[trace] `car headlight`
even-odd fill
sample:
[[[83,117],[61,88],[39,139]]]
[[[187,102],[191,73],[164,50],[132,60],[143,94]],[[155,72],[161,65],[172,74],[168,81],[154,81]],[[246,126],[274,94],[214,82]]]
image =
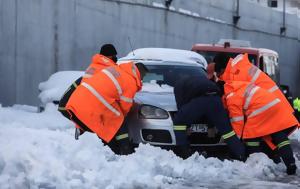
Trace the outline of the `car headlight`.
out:
[[[168,112],[160,108],[154,106],[148,105],[142,105],[139,111],[139,117],[143,119],[168,119],[169,117],[169,116]]]

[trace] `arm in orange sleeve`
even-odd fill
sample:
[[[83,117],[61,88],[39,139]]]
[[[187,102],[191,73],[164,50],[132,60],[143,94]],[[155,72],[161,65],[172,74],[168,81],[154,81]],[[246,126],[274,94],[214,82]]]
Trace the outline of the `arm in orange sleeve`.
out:
[[[126,116],[128,112],[129,112],[133,104],[133,100],[136,93],[136,91],[130,91],[126,90],[128,91],[124,91],[122,95],[120,97],[120,102],[119,100],[120,107],[124,115],[125,116]]]
[[[238,136],[241,136],[243,127],[244,127],[245,123],[244,116],[242,108],[243,107],[233,103],[230,103],[230,100],[228,104],[227,102],[227,106],[229,113],[230,120],[232,127]]]

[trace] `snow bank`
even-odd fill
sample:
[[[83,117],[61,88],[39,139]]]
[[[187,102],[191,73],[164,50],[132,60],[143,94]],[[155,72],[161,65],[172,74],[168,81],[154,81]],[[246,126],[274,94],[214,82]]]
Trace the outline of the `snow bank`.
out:
[[[84,72],[80,71],[60,71],[50,76],[50,77],[47,81],[40,83],[39,88],[41,92],[39,96],[39,97],[44,104],[45,104],[54,100],[57,100],[61,98],[61,97],[67,89],[73,82],[84,74]]]
[[[57,111],[57,106],[51,103],[50,103],[48,104],[47,104],[44,111],[40,113],[36,113],[37,111],[37,107],[31,107],[23,108],[25,107],[19,105],[17,106],[9,107],[5,108],[1,107],[0,110],[0,130],[8,128],[14,127],[22,129],[23,128],[45,129],[47,130],[52,129],[50,130],[57,129],[64,129],[69,128],[72,124],[71,122],[63,117],[60,112]],[[0,133],[1,135],[1,130]]]
[[[73,125],[56,111],[56,107],[48,103],[44,113],[33,113],[30,108],[0,108],[0,183],[1,189],[15,188],[30,189],[46,188],[51,189],[87,188],[91,189],[102,188],[107,189],[130,188],[242,188],[297,188],[300,184],[298,179],[290,179],[292,184],[283,183],[275,180],[285,177],[285,169],[283,165],[276,165],[263,154],[256,154],[251,156],[246,163],[235,161],[221,161],[215,158],[205,158],[196,154],[186,160],[176,157],[172,152],[148,145],[141,145],[136,149],[136,153],[128,156],[118,156],[113,154],[109,148],[104,146],[100,140],[93,134],[87,133],[81,136],[79,141],[75,141]],[[296,165],[300,166],[299,160]]]

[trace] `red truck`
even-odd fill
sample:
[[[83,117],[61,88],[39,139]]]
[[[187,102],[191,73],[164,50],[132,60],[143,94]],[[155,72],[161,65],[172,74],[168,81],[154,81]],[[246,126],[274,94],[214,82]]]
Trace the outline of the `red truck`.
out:
[[[284,85],[280,85],[280,76],[278,60],[278,53],[272,50],[263,48],[255,48],[251,47],[250,41],[237,40],[229,39],[221,39],[218,43],[214,44],[197,44],[193,45],[192,50],[204,56],[208,63],[212,62],[213,58],[217,53],[224,52],[229,54],[229,56],[233,58],[239,54],[244,53],[248,53],[250,61],[259,68],[270,76],[281,88],[284,94],[285,94],[289,101],[292,99],[290,91],[288,86]]]
[[[250,61],[266,73],[275,81],[279,84],[280,76],[279,76],[278,53],[272,50],[263,48],[255,48],[251,47],[250,42],[246,41],[239,40],[225,39],[221,39],[218,43],[214,44],[197,44],[193,45],[192,50],[204,56],[208,63],[212,62],[215,55],[220,52],[225,52],[229,54],[229,56],[233,58],[239,54],[244,53],[248,53]]]

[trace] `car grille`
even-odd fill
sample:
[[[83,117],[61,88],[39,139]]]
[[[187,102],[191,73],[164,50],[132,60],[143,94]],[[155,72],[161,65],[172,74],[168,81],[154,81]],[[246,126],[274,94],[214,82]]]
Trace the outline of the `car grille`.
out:
[[[217,132],[215,135],[215,137],[208,137],[208,133],[206,131],[205,133],[193,132],[194,133],[190,133],[188,137],[191,144],[215,144],[219,142],[221,137],[219,133]],[[171,116],[173,120],[174,118],[174,117],[177,112],[178,111],[170,111],[169,113]],[[208,124],[208,120],[207,122],[206,118],[203,118],[201,122],[196,124]],[[213,127],[212,125],[208,125],[209,128]]]
[[[193,133],[189,136],[189,140],[191,144],[214,144],[219,143],[221,136],[217,134],[216,133],[215,137],[209,137],[208,138],[207,133]]]
[[[157,129],[156,130],[150,129],[142,129],[142,136],[144,140],[145,141],[149,142],[166,143],[172,143],[172,139],[170,134],[169,131],[165,130],[161,130]]]

